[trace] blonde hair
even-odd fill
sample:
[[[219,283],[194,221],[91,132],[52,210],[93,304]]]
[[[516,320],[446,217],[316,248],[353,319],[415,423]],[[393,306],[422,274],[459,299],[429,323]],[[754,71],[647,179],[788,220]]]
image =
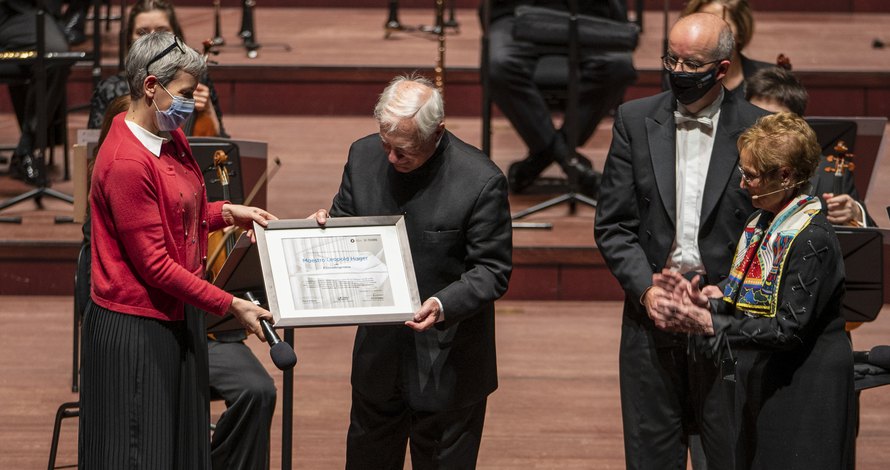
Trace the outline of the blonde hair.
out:
[[[784,112],[762,117],[741,135],[737,144],[740,153],[747,153],[753,157],[752,165],[758,172],[765,173],[784,167],[791,168],[794,183],[810,180],[818,166],[821,155],[821,148],[813,130],[804,119],[794,113]]]

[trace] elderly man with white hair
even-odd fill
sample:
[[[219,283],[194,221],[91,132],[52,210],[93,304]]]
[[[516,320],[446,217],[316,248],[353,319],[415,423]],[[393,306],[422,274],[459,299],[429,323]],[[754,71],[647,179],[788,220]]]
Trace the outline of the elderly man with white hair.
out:
[[[382,93],[374,113],[381,131],[358,140],[351,146],[340,188],[330,211],[318,210],[314,217],[323,225],[329,216],[404,215],[420,296],[425,300],[413,319],[403,325],[359,326],[356,337],[352,371],[353,400],[347,442],[347,469],[403,469],[406,445],[410,441],[412,468],[475,468],[488,395],[497,388],[493,302],[506,292],[512,267],[512,239],[506,177],[481,151],[463,142],[445,129],[442,97],[426,78],[396,77]]]

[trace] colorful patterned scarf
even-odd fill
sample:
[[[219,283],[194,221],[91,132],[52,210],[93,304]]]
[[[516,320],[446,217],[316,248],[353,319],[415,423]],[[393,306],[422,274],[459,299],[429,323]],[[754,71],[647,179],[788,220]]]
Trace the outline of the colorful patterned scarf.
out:
[[[750,220],[739,241],[727,284],[724,291],[724,301],[736,304],[736,308],[749,314],[773,317],[777,311],[779,286],[786,257],[796,236],[804,229],[821,209],[821,203],[816,197],[801,195],[794,199],[771,220],[768,213],[761,211]]]

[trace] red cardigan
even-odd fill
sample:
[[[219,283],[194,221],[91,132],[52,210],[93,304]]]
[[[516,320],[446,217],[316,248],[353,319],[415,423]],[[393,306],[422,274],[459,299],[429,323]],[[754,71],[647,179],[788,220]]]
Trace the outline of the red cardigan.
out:
[[[124,120],[126,112],[115,117],[110,130],[97,156],[93,172],[90,201],[92,222],[92,299],[99,306],[122,313],[173,321],[183,319],[184,302],[218,315],[225,314],[234,296],[203,280],[204,268],[200,261],[207,253],[208,232],[226,226],[220,211],[225,202],[207,203],[202,174],[192,155],[184,134],[178,129],[172,133],[173,139],[163,144],[160,157],[154,156],[133,134]],[[198,214],[191,214],[183,201],[182,187],[190,182],[196,187],[197,196],[192,204]],[[193,219],[198,230],[186,237],[188,221]],[[195,248],[200,255],[194,256]]]

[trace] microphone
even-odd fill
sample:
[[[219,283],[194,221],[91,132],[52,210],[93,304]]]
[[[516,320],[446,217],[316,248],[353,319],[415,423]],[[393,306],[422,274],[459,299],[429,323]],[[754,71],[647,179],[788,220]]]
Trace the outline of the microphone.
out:
[[[875,346],[869,351],[854,352],[854,362],[860,363],[863,362],[872,364],[886,369],[890,369],[890,346],[883,345],[881,346]]]
[[[791,189],[804,184],[808,181],[800,181],[789,186],[780,188],[780,189],[762,194],[758,195],[752,195],[751,198],[753,200],[757,200],[764,197]]]
[[[274,364],[278,369],[283,370],[292,369],[297,362],[297,357],[292,347],[287,343],[282,341],[272,327],[271,323],[267,319],[259,319],[260,325],[267,342],[270,347],[270,355]],[[252,292],[248,291],[243,294],[246,299],[258,306],[262,305]]]

